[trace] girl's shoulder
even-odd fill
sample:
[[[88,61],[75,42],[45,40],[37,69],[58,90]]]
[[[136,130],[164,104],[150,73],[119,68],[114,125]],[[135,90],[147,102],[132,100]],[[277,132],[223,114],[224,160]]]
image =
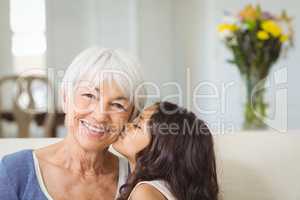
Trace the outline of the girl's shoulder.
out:
[[[176,200],[176,199],[171,192],[169,187],[167,183],[164,181],[158,180],[154,180],[152,181],[143,181],[138,183],[133,190],[131,194],[129,199],[133,200],[138,199],[143,199],[148,200],[146,199],[169,200]]]
[[[158,190],[154,187],[148,184],[144,183],[137,185],[132,192],[130,196],[129,200],[137,200],[141,199],[146,200],[154,200],[152,199],[161,200],[167,200],[165,196]]]

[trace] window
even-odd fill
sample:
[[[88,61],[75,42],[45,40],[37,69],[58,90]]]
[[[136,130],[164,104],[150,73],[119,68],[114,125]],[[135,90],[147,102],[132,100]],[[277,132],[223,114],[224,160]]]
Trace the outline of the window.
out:
[[[45,68],[45,55],[47,47],[46,40],[46,23],[45,4],[45,0],[10,0],[10,25],[12,32],[12,51],[14,62],[14,69],[16,73],[30,73],[30,71],[37,69]]]

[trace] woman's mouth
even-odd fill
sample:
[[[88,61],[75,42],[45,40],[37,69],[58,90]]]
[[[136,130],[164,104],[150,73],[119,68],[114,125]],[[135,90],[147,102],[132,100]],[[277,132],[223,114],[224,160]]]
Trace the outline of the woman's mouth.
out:
[[[100,136],[100,137],[104,135],[105,133],[109,132],[108,128],[107,128],[104,126],[94,125],[90,123],[86,120],[80,120],[80,122],[85,129],[86,127],[86,129],[90,135],[98,137]]]

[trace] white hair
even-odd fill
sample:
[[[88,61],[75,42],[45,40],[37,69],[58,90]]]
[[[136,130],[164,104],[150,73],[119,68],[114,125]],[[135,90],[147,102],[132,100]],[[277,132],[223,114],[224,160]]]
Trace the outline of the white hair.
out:
[[[135,117],[139,112],[144,107],[146,99],[146,90],[143,84],[143,80],[140,65],[135,59],[127,54],[123,51],[119,49],[110,49],[97,47],[93,47],[87,49],[83,51],[75,58],[67,69],[61,84],[61,88],[62,98],[70,98],[74,92],[76,85],[82,80],[83,76],[88,76],[88,80],[96,84],[102,83],[100,82],[104,80],[111,82],[114,81],[134,106],[134,110],[131,119]]]

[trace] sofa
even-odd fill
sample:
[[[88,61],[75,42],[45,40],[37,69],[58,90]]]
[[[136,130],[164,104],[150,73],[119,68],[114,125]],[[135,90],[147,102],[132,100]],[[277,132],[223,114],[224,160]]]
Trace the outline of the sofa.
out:
[[[243,132],[236,134],[214,135],[215,145],[217,160],[220,189],[220,200],[300,200],[300,131],[294,131],[287,133],[280,133],[273,131],[264,131],[262,132]],[[33,149],[45,146],[56,142],[62,139],[57,138],[40,138],[38,139],[0,139],[0,160],[3,155],[23,149],[33,148]]]

